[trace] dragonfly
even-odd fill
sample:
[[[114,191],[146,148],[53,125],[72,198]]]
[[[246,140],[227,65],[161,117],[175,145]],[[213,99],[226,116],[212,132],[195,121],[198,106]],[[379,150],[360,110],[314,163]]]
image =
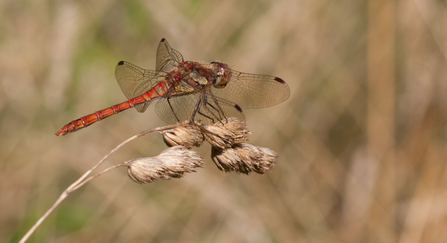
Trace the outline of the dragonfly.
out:
[[[186,120],[199,121],[203,124],[210,124],[230,117],[234,117],[240,120],[246,120],[242,109],[249,108],[263,108],[272,106],[287,100],[290,94],[290,89],[284,80],[278,77],[240,72],[232,69],[226,64],[222,62],[203,63],[192,61],[185,61],[181,53],[170,46],[164,37],[158,45],[156,56],[156,66],[155,71],[141,68],[126,61],[121,61],[116,65],[115,76],[122,91],[128,100],[105,109],[100,110],[72,121],[61,128],[55,134],[59,136],[74,132],[91,125],[112,115],[133,107],[139,112],[144,112],[153,101],[157,101],[155,109],[156,113],[161,119],[170,124]]]

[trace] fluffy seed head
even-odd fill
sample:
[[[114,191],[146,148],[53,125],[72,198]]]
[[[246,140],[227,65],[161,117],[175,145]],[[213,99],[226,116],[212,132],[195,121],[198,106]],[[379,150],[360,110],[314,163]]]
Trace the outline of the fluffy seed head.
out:
[[[248,139],[248,135],[252,133],[246,128],[246,124],[244,122],[232,117],[223,120],[212,125],[205,126],[203,134],[205,138],[212,146],[220,149],[231,148],[234,144],[249,140]]]
[[[192,124],[188,121],[178,124],[178,126],[173,129],[163,131],[159,132],[163,135],[164,142],[170,147],[180,145],[185,147],[189,149],[194,146],[199,147],[203,142],[204,138],[200,129],[198,125]]]
[[[248,174],[251,172],[262,174],[270,170],[274,166],[277,155],[276,153],[268,148],[263,148],[252,144],[244,143],[237,143],[239,144],[234,144],[232,148],[220,149],[216,147],[212,147],[212,158],[217,167],[221,170],[227,172],[234,171],[239,173]]]
[[[197,167],[202,167],[203,163],[202,158],[197,153],[182,146],[175,146],[165,150],[159,155],[154,157],[140,158],[126,162],[126,166],[128,167],[128,175],[133,181],[141,184],[145,183],[149,183],[157,179],[163,179],[180,178],[185,173],[195,172]]]

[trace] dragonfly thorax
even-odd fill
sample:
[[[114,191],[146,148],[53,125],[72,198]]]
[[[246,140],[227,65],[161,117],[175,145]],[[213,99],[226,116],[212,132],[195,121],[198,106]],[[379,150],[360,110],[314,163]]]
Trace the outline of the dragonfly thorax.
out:
[[[229,80],[230,74],[231,76],[231,71],[228,66],[227,64],[219,62],[212,62],[211,64],[214,68],[214,75],[213,86],[216,88],[224,88],[227,84]]]

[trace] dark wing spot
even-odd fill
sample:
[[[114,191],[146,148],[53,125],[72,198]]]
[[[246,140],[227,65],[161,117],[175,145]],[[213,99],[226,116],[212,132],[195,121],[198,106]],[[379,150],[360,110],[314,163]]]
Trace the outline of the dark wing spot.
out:
[[[285,81],[278,77],[275,77],[274,80],[280,83],[285,84]]]
[[[161,42],[165,42],[166,40],[167,39],[163,38],[162,37]]]
[[[242,112],[242,110],[240,106],[236,104],[233,106],[240,112]]]
[[[121,61],[117,64],[120,65],[124,65],[124,61]]]

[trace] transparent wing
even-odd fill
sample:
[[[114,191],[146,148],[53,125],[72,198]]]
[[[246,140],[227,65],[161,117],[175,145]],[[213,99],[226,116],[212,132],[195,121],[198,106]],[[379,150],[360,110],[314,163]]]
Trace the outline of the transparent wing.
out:
[[[163,38],[160,42],[157,50],[156,61],[156,69],[157,71],[168,72],[172,70],[173,68],[177,67],[179,63],[183,62],[183,57],[180,52],[172,48],[171,48],[166,39]]]
[[[144,93],[157,83],[164,80],[164,73],[144,69],[130,63],[124,61],[120,61],[117,66],[115,72],[115,76],[118,83],[122,91],[128,100],[129,99],[134,98]],[[135,106],[135,107],[138,112],[143,112],[146,110],[150,103],[146,103]]]
[[[170,99],[162,99],[157,102],[156,107],[156,113],[161,119],[170,124],[178,122],[177,118],[181,121],[183,121],[191,119],[198,105],[198,110],[195,115],[194,120],[196,121],[200,121],[204,124],[211,124],[226,117],[235,117],[241,120],[245,120],[245,117],[242,111],[236,104],[224,99],[216,97],[216,100],[207,97],[205,105],[201,99],[202,93],[198,92],[182,96],[171,97]]]
[[[224,88],[217,89],[213,87],[212,92],[215,96],[221,97],[237,104],[243,108],[261,108],[273,106],[287,100],[290,95],[290,90],[287,84],[281,79],[277,77],[266,75],[250,74],[231,70],[230,80]]]

